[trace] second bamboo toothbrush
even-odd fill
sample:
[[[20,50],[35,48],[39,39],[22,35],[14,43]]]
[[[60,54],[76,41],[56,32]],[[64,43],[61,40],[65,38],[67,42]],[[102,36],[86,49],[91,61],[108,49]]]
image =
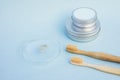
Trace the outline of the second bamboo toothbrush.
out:
[[[120,76],[120,69],[119,68],[115,68],[107,66],[103,66],[99,65],[91,64],[85,62],[80,58],[76,57],[72,57],[74,58],[71,58],[70,63],[75,65],[88,67],[98,70],[104,72],[113,74],[118,75]]]

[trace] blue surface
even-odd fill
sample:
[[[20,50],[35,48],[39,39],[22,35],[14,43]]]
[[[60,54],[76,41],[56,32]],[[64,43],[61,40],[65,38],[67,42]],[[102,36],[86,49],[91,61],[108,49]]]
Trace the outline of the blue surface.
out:
[[[80,55],[70,54],[64,50],[67,43],[72,43],[79,46],[80,49],[91,51],[98,51],[110,53],[115,55],[120,56],[120,35],[119,37],[120,31],[120,1],[118,0],[0,0],[0,80],[120,80],[120,76],[118,76],[101,72],[96,70],[84,67],[80,67],[69,64],[69,60],[71,56],[78,56],[82,58],[87,62],[93,63],[96,64],[105,65],[120,68],[120,64],[108,62],[103,61],[84,56]],[[102,29],[98,38],[95,40],[91,42],[87,43],[81,43],[75,42],[69,39],[66,35],[64,30],[65,22],[70,15],[73,9],[74,9],[78,7],[89,7],[93,8],[97,11],[99,20],[100,20]],[[52,39],[57,40],[61,42],[61,53],[58,58],[46,66],[43,66],[36,64],[27,63],[24,59],[20,50],[24,43],[29,41],[32,40],[37,40],[39,39]]]

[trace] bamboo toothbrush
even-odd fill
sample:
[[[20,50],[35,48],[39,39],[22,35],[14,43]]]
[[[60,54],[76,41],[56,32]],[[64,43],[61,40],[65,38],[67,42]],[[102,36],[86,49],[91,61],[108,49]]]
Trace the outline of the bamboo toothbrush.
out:
[[[103,66],[99,65],[91,64],[84,62],[81,58],[75,57],[71,58],[71,62],[70,60],[71,64],[75,64],[74,65],[82,66],[89,67],[100,71],[108,73],[115,74],[120,76],[120,69],[116,68],[114,68],[107,66]]]
[[[81,50],[79,50],[77,46],[72,45],[68,44],[70,45],[67,45],[66,50],[69,52],[73,53],[80,54],[92,57],[98,59],[109,61],[120,63],[120,57],[118,56],[111,55],[106,53],[98,52],[92,52]]]

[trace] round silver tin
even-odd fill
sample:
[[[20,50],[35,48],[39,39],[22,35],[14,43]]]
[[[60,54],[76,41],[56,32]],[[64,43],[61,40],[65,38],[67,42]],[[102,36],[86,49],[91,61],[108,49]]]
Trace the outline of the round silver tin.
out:
[[[91,41],[95,39],[96,39],[96,36],[97,38],[99,31],[100,33],[100,23],[98,19],[97,20],[97,15],[96,11],[90,8],[86,8],[86,7],[84,8],[78,8],[74,10],[73,10],[71,18],[67,20],[66,25],[66,30],[68,37],[69,37],[73,40],[80,42],[86,42]]]

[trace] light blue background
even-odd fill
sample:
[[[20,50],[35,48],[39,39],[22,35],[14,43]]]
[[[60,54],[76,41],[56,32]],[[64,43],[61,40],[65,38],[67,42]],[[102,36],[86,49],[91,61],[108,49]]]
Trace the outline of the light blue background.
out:
[[[103,61],[84,56],[80,55],[71,54],[65,51],[65,48],[66,44],[71,43],[79,46],[80,49],[91,51],[98,51],[110,53],[115,55],[120,56],[120,1],[118,0],[0,0],[0,80],[120,80],[120,76],[118,76],[101,72],[96,70],[84,67],[80,67],[69,64],[69,60],[71,56],[78,56],[82,58],[87,62],[93,63],[96,64],[105,65],[120,68],[120,64]],[[95,40],[91,42],[87,43],[81,43],[75,42],[66,37],[65,31],[64,29],[66,20],[70,15],[73,9],[77,8],[79,7],[89,7],[93,8],[97,11],[99,20],[100,20],[102,29],[98,38]],[[40,65],[38,64],[34,64],[26,62],[23,57],[20,49],[23,47],[24,43],[25,43],[31,40],[38,40],[41,39],[50,39],[57,40],[61,42],[61,53],[58,58],[49,64],[45,66]]]

